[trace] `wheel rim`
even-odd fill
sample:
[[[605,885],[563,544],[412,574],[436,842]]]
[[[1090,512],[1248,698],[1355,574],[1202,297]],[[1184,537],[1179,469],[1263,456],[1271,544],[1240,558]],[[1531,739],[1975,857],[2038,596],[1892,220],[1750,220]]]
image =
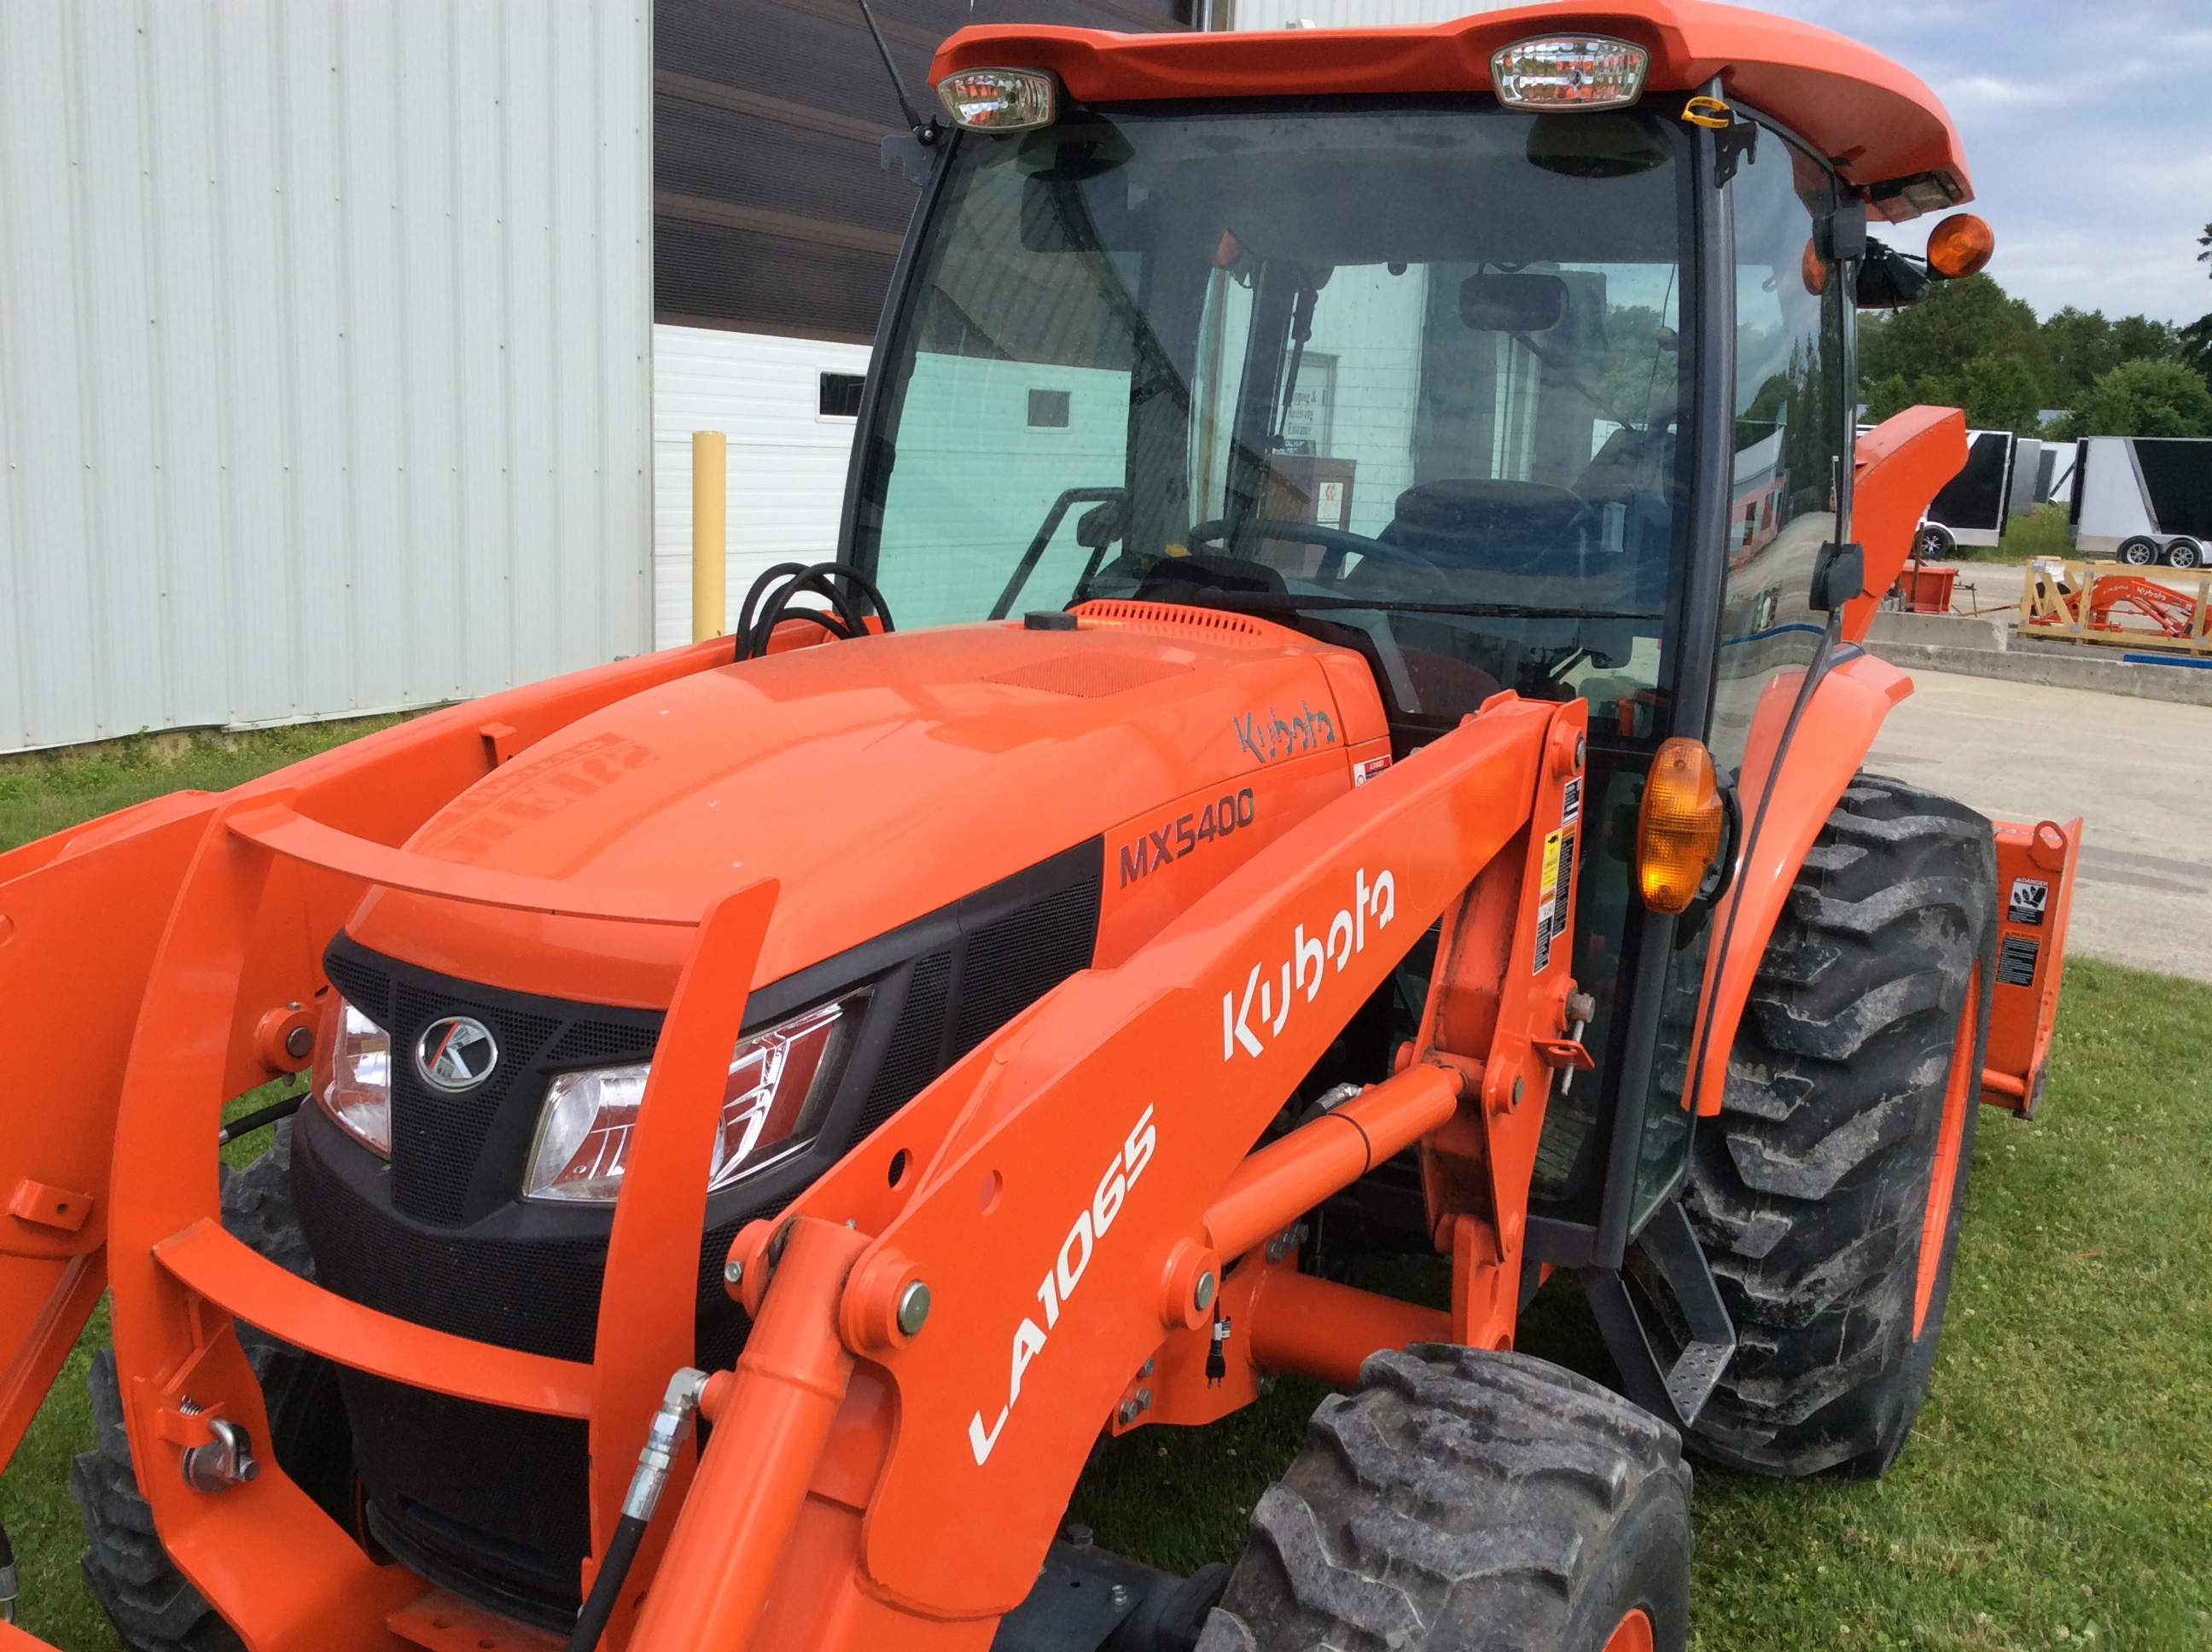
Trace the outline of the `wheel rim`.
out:
[[[2132,543],[2123,548],[2122,555],[2123,560],[2131,566],[2148,566],[2154,560],[2155,553],[2151,548],[2139,543]]]
[[[1955,1037],[1923,1220],[1917,1269],[1913,1334],[1916,1342],[1922,1333],[1940,1266],[1953,1200],[1966,1116],[1978,1090],[1978,1075],[1972,1072],[1980,999],[1978,962],[1967,979],[1965,1005]]]
[[[1621,1619],[1605,1644],[1602,1652],[1655,1652],[1655,1637],[1650,1619],[1644,1609],[1639,1606],[1632,1609]]]
[[[2177,544],[2170,549],[2168,553],[2171,565],[2178,568],[2192,568],[2199,563],[2199,554],[2196,547],[2186,544]]]

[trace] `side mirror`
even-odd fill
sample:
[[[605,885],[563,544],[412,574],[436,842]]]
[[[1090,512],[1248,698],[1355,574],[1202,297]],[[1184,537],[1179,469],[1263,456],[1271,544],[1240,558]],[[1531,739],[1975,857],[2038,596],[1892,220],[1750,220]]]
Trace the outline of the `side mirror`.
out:
[[[1480,274],[1464,279],[1459,289],[1459,313],[1463,325],[1476,332],[1532,333],[1548,331],[1565,319],[1568,304],[1568,286],[1559,276],[1538,273]]]
[[[1864,593],[1864,555],[1863,546],[1856,542],[1839,545],[1832,542],[1822,544],[1817,556],[1808,593],[1808,606],[1814,611],[1832,612]]]

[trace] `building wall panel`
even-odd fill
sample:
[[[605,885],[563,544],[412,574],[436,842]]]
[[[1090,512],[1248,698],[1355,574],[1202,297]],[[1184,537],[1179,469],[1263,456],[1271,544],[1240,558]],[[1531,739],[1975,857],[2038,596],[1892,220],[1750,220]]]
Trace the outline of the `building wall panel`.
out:
[[[0,751],[52,746],[164,727],[256,725],[383,711],[472,695],[650,647],[653,632],[651,0],[10,0],[0,15]]]
[[[720,430],[727,440],[726,623],[733,624],[749,587],[761,572],[781,562],[819,562],[834,557],[855,419],[820,415],[820,377],[823,373],[865,374],[871,351],[864,345],[663,325],[654,326],[655,570],[654,635],[657,647],[690,638],[691,437],[696,430]]]

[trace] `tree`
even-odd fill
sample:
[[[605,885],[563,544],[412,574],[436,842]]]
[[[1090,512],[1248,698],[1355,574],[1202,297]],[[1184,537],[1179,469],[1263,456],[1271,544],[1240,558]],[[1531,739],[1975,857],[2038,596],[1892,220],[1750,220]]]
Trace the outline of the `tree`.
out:
[[[2097,380],[2084,406],[2065,422],[2063,434],[2071,437],[2094,435],[2192,436],[2212,435],[2212,389],[2190,367],[2173,361],[2136,360],[2118,365]]]
[[[1860,365],[1864,380],[1878,382],[1896,374],[1955,382],[1968,361],[1980,355],[2019,355],[2039,372],[2045,351],[2033,311],[2025,301],[2011,298],[1986,274],[1960,280],[1938,282],[1919,304],[1879,318],[1870,314],[1861,317]]]
[[[2042,324],[2040,330],[2046,345],[2045,392],[2050,398],[2043,405],[2071,408],[2081,406],[2096,379],[2118,364],[2110,324],[2100,311],[2085,313],[2069,305],[2059,310]]]
[[[2204,375],[2209,386],[2212,386],[2212,313],[2179,330],[2180,360]],[[2198,238],[2198,245],[2206,249],[2196,256],[2200,263],[2212,264],[2212,223],[2207,223],[2204,234]]]
[[[1985,354],[1969,361],[1960,374],[1960,403],[1971,428],[2010,430],[2021,434],[2035,434],[2039,429],[2044,385],[2024,355],[2013,353],[2002,355]]]

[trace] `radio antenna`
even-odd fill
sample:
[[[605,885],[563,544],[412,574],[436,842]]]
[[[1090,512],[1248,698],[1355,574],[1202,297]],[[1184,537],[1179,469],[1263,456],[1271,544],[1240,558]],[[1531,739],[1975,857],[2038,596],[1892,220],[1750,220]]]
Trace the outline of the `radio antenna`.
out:
[[[890,79],[898,105],[917,141],[925,144],[933,143],[935,136],[934,122],[925,125],[909,101],[881,31],[867,0],[857,0],[857,3]]]

